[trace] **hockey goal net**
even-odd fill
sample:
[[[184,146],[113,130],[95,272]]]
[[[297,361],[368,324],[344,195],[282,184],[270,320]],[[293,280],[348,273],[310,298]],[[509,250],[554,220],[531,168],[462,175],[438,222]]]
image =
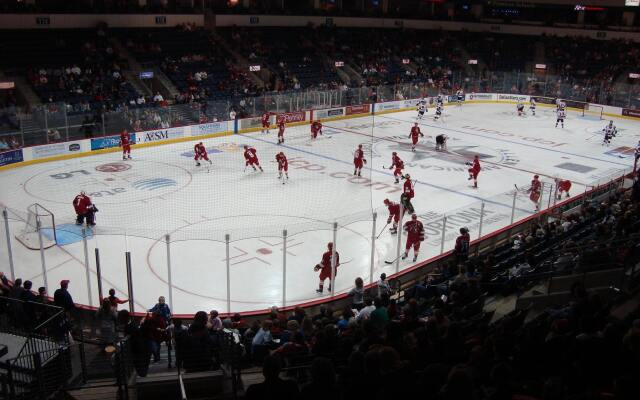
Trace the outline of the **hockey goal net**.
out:
[[[40,235],[42,238],[42,248],[48,248],[54,246],[57,242],[55,220],[54,214],[50,211],[38,203],[34,203],[27,207],[27,217],[25,222],[25,226],[21,233],[15,236],[17,240],[29,249],[40,250]]]
[[[584,107],[582,110],[582,117],[599,120],[603,120],[603,110],[604,112],[603,106],[596,105],[588,103],[584,103]]]

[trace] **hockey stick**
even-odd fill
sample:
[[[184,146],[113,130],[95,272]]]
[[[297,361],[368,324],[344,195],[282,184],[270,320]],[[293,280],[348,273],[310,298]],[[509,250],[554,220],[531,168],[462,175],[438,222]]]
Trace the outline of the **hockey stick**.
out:
[[[380,232],[376,237],[377,240],[385,230],[386,228],[389,224],[389,222],[387,222],[385,226],[384,226]]]
[[[396,257],[394,260],[390,261],[386,260],[385,261],[384,260],[385,264],[391,265],[395,263],[400,257]]]

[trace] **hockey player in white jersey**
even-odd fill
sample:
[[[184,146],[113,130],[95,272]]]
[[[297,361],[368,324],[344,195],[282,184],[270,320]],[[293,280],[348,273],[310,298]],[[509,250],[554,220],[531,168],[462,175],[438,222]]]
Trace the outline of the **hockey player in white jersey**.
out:
[[[456,95],[456,101],[458,106],[461,106],[463,101],[464,101],[464,92],[460,89],[461,90],[457,90]]]
[[[436,108],[434,117],[434,121],[436,121],[440,118],[442,117],[442,112],[443,106],[439,105]]]
[[[417,117],[418,119],[422,119],[425,113],[426,111],[427,113],[427,108],[426,103],[423,103],[422,101],[418,104],[417,109],[418,114]]]
[[[530,99],[530,101],[529,108],[533,116],[535,116],[536,108],[537,105],[535,100],[532,96]]]
[[[443,107],[443,96],[442,94],[438,94],[436,100],[436,105],[439,106]]]
[[[555,126],[557,128],[559,123],[560,123],[562,128],[564,128],[564,122],[566,115],[566,113],[564,109],[560,109],[560,108],[556,111],[557,117],[557,118]]]
[[[616,137],[617,132],[617,128],[616,127],[613,123],[613,121],[610,121],[608,125],[604,128],[603,129],[604,136],[603,141],[603,145],[607,145],[608,146],[613,138]]]
[[[524,114],[524,105],[522,101],[520,100],[519,99],[516,106],[517,108],[517,115],[519,116],[523,116]]]

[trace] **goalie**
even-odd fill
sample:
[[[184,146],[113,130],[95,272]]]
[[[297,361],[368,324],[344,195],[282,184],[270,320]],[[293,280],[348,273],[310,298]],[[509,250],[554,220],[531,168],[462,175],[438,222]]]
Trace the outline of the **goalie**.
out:
[[[95,226],[95,214],[98,210],[95,206],[91,201],[90,197],[86,195],[85,191],[81,191],[79,195],[74,198],[73,205],[77,216],[76,219],[76,225],[82,225],[86,218],[86,223],[88,227]]]

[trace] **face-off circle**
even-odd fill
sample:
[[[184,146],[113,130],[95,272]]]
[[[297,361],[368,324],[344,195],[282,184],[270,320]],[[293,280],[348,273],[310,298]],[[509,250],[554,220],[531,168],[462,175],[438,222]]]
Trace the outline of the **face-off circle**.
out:
[[[136,161],[135,163],[94,161],[73,166],[65,165],[34,175],[25,182],[24,189],[29,195],[44,201],[62,204],[70,204],[74,196],[81,191],[85,191],[94,201],[99,200],[100,204],[115,204],[135,202],[163,196],[181,190],[191,183],[192,177],[189,171],[181,167],[171,164],[152,161]]]

